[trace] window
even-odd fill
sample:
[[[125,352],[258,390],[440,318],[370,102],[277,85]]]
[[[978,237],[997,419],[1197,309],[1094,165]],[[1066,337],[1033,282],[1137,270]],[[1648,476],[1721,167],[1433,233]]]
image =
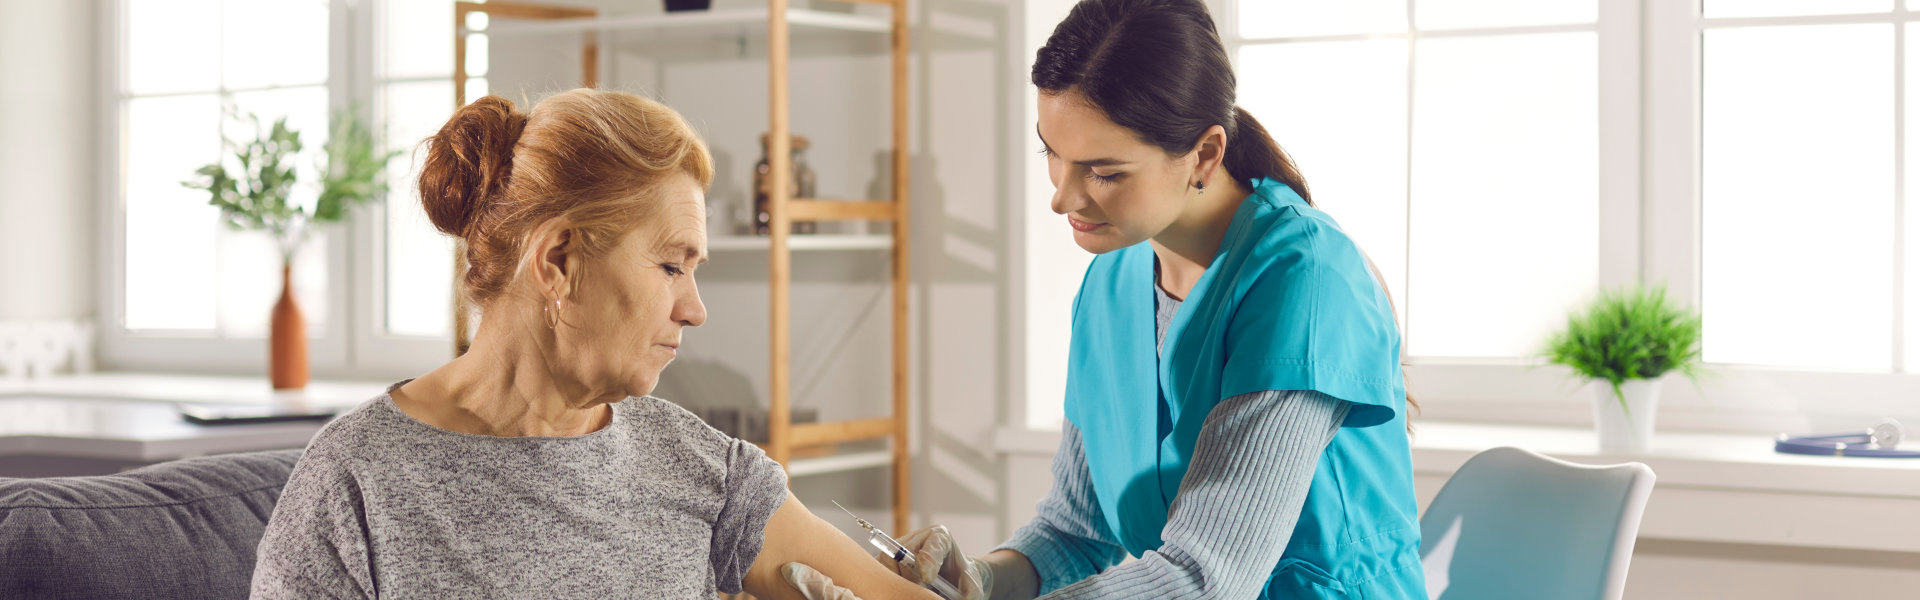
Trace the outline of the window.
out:
[[[388,335],[439,338],[451,337],[452,263],[453,239],[439,233],[427,219],[418,199],[416,144],[438,131],[455,110],[452,78],[453,50],[453,3],[442,0],[386,0],[381,28],[382,52],[380,99],[388,144],[404,152],[390,162],[391,187],[382,212],[383,265],[380,327]],[[468,34],[467,69],[469,73],[467,96],[470,100],[486,94],[487,50],[485,33]],[[474,12],[466,25],[469,30],[485,30],[487,14]],[[445,35],[426,35],[422,32],[441,32]]]
[[[1920,419],[1920,249],[1908,239],[1920,222],[1905,200],[1920,167],[1907,142],[1917,130],[1909,84],[1920,61],[1911,39],[1920,17],[1896,0],[1720,0],[1636,2],[1485,0],[1356,0],[1349,2],[1217,0],[1215,13],[1241,79],[1240,100],[1298,160],[1321,205],[1341,221],[1385,272],[1405,318],[1412,384],[1428,417],[1584,424],[1590,417],[1590,391],[1558,369],[1536,369],[1538,343],[1596,288],[1640,281],[1666,284],[1674,296],[1701,309],[1706,328],[1703,349],[1711,374],[1700,385],[1670,384],[1663,389],[1662,427],[1781,430],[1850,426],[1861,414]],[[1028,406],[1029,414],[1058,413],[1047,406]]]
[[[435,131],[454,111],[451,81],[453,3],[442,0],[383,0],[371,3],[336,0],[120,0],[109,5],[114,101],[108,115],[110,160],[125,167],[108,173],[119,193],[109,199],[113,225],[107,241],[112,264],[101,312],[119,317],[118,326],[103,328],[100,352],[107,368],[247,372],[264,363],[269,310],[281,291],[273,244],[263,233],[227,231],[202,192],[180,186],[201,165],[222,159],[221,134],[240,140],[252,136],[242,123],[222,117],[226,106],[269,122],[284,115],[302,135],[305,151],[295,159],[303,182],[312,182],[331,113],[362,106],[389,148],[404,151],[388,165],[388,199],[357,211],[350,223],[317,231],[295,260],[293,285],[307,322],[312,366],[319,377],[382,377],[412,375],[443,362],[450,354],[451,241],[427,224],[415,191],[413,145]],[[487,58],[484,32],[469,36],[470,95],[485,94]],[[296,190],[295,201],[312,201],[316,189]],[[484,31],[484,15],[467,27]]]
[[[1222,24],[1240,77],[1240,101],[1299,163],[1319,205],[1342,223],[1383,272],[1405,325],[1409,355],[1424,358],[1514,358],[1535,355],[1546,334],[1564,323],[1565,310],[1591,296],[1600,281],[1600,28],[1594,0],[1378,0],[1339,2],[1237,1],[1234,22]]]
[[[118,105],[124,116],[123,176],[125,301],[119,319],[127,331],[186,333],[217,337],[258,338],[266,334],[269,312],[280,291],[275,243],[264,233],[231,231],[219,224],[219,211],[207,203],[206,193],[181,186],[199,166],[223,160],[222,135],[241,141],[255,135],[246,124],[222,116],[227,109],[256,114],[268,124],[282,116],[301,132],[305,150],[293,159],[302,181],[315,181],[314,158],[325,142],[329,109],[329,9],[325,0],[193,0],[173,2],[130,2],[125,5],[125,73]],[[326,231],[317,232],[296,260],[294,286],[314,337],[326,336],[329,307]],[[295,201],[311,203],[318,191],[302,186],[293,193]]]
[[[1704,4],[1698,33],[1702,47],[1700,272],[1705,356],[1710,362],[1824,370],[1887,371],[1920,367],[1912,351],[1897,365],[1903,345],[1911,345],[1916,327],[1896,328],[1904,313],[1916,307],[1912,292],[1896,289],[1903,261],[1911,283],[1914,261],[1899,255],[1909,223],[1900,223],[1903,170],[1913,174],[1914,160],[1899,165],[1906,133],[1899,129],[1914,96],[1899,87],[1909,84],[1914,54],[1900,55],[1914,24],[1888,0],[1806,2],[1711,0]]]

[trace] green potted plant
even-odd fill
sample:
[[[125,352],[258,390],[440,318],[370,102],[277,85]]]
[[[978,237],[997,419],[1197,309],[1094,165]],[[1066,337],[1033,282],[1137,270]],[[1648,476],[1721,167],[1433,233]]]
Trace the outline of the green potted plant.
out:
[[[297,203],[290,196],[299,182],[292,160],[304,147],[299,132],[288,127],[284,116],[265,129],[257,116],[248,112],[242,121],[253,128],[254,139],[245,142],[223,138],[223,146],[237,169],[231,173],[225,161],[208,164],[196,170],[197,179],[183,182],[186,187],[208,191],[210,204],[220,208],[223,222],[235,230],[264,231],[278,243],[282,265],[282,292],[272,311],[270,349],[270,378],[275,389],[302,389],[310,379],[304,322],[292,290],[291,262],[315,226],[344,220],[352,207],[366,203],[387,188],[383,176],[386,162],[400,152],[378,150],[373,136],[356,111],[345,111],[331,117],[329,141],[318,161],[317,198],[310,204]],[[241,119],[230,107],[228,118]]]
[[[1551,336],[1546,354],[1547,361],[1571,368],[1580,378],[1606,384],[1596,386],[1595,419],[1601,450],[1619,452],[1644,452],[1649,448],[1660,389],[1660,377],[1676,371],[1691,379],[1699,375],[1701,320],[1697,313],[1671,302],[1664,286],[1648,288],[1635,285],[1601,293],[1586,307],[1569,315],[1565,329]]]

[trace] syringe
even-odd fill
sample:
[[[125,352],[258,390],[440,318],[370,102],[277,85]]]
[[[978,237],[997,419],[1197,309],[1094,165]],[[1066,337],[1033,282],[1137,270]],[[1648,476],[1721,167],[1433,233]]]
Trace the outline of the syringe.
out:
[[[914,554],[884,532],[834,501],[833,504],[854,518],[859,526],[869,533],[867,542],[884,554],[909,569],[919,572]],[[963,600],[961,592],[936,572],[930,581],[923,581],[922,584],[946,600]]]

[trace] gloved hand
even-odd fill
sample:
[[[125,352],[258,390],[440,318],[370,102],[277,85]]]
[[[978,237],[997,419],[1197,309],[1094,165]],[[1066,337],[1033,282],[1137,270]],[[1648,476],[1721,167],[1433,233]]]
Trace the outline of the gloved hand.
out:
[[[990,565],[983,561],[966,557],[959,552],[949,530],[942,526],[934,526],[915,532],[897,540],[914,555],[919,570],[911,569],[885,555],[875,556],[882,565],[910,581],[918,583],[933,577],[943,577],[961,591],[963,600],[988,600],[994,576]],[[860,600],[851,590],[835,585],[830,577],[802,563],[792,562],[782,566],[782,576],[809,600]]]
[[[990,565],[982,560],[968,557],[961,553],[949,530],[943,525],[937,525],[910,533],[897,541],[915,556],[917,571],[882,555],[875,558],[882,564],[910,581],[919,582],[927,581],[934,577],[942,577],[959,589],[965,600],[986,600],[993,589],[994,575]]]
[[[782,576],[808,600],[861,600],[849,590],[835,585],[830,577],[802,563],[792,562],[782,566]]]

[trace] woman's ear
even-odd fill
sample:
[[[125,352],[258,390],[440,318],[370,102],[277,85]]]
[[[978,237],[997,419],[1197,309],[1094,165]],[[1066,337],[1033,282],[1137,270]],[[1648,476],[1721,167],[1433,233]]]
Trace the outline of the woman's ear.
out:
[[[549,301],[565,299],[573,287],[572,277],[577,273],[574,251],[571,224],[560,218],[555,218],[542,223],[531,231],[528,238],[529,274],[539,293]]]
[[[1190,152],[1190,156],[1196,157],[1191,176],[1194,182],[1206,183],[1215,170],[1223,163],[1227,147],[1226,135],[1222,126],[1214,125],[1205,130]]]

